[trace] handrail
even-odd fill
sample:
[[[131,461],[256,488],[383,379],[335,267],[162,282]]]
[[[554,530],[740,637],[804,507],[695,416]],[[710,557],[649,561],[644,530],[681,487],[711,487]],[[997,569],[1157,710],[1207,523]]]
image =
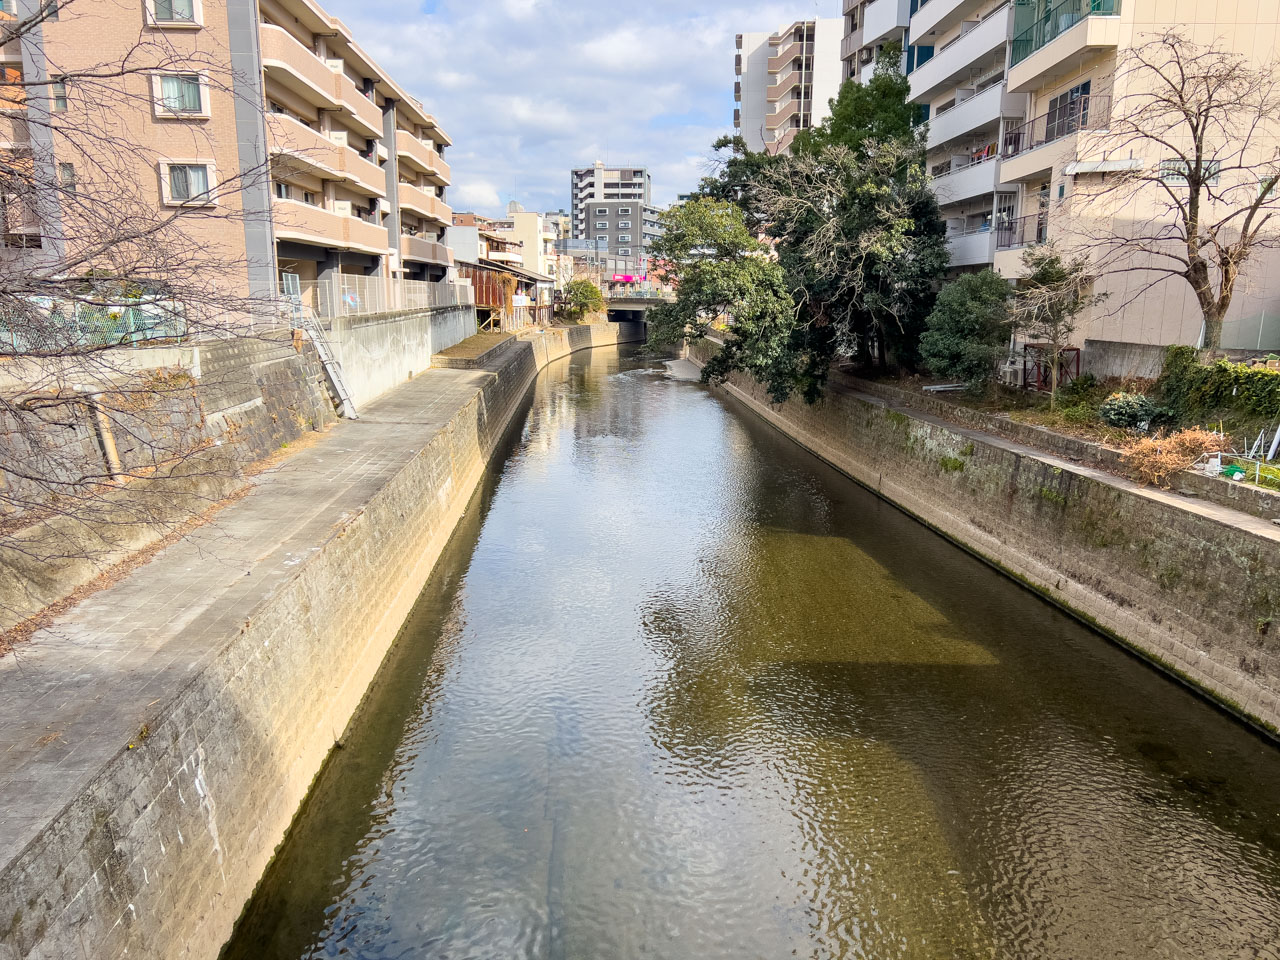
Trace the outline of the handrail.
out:
[[[996,228],[997,236],[996,249],[1010,249],[1044,243],[1047,239],[1048,210],[1041,210],[1034,214],[998,223]]]
[[[1026,122],[1006,132],[1002,139],[1001,155],[1006,158],[1012,157],[1052,142],[1082,130],[1107,129],[1110,122],[1111,97],[1085,95],[1061,107]]]
[[[1010,66],[1015,66],[1088,17],[1097,15],[1106,16],[1115,16],[1121,13],[1121,0],[1063,0],[1049,10],[1031,26],[1014,37],[1011,44]]]

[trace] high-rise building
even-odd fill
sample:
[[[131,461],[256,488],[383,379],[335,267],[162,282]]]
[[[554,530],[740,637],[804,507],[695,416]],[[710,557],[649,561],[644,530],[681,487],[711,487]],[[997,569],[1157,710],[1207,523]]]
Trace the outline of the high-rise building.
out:
[[[1169,4],[1151,0],[913,0],[907,63],[912,98],[928,117],[928,164],[947,225],[952,268],[973,270],[988,266],[1013,279],[1021,274],[1024,249],[1054,239],[1068,253],[1085,252],[1075,232],[1091,214],[1071,205],[1075,191],[1094,189],[1113,169],[1156,169],[1165,156],[1136,156],[1140,144],[1130,143],[1121,159],[1102,152],[1114,105],[1137,90],[1138,76],[1116,71],[1127,53],[1171,26]],[[1174,276],[1145,291],[1133,285],[1152,281],[1136,261],[1128,272],[1103,275],[1094,287],[1112,295],[1077,326],[1077,341],[1118,341],[1135,344],[1197,343],[1203,315],[1188,283]],[[1223,4],[1213,0],[1191,0],[1179,6],[1178,18],[1190,40],[1217,45],[1259,64],[1280,44],[1280,3]],[[1280,308],[1275,286],[1258,284],[1239,290],[1224,325],[1223,346],[1268,347],[1261,319]],[[1142,193],[1124,214],[1137,224],[1160,217],[1159,197]],[[1267,250],[1258,256],[1276,269],[1275,254]],[[1267,268],[1256,261],[1251,267],[1258,276]],[[1269,131],[1268,142],[1274,144],[1278,131]]]
[[[119,99],[104,113],[102,104],[78,102],[71,84],[50,82],[51,99],[32,98],[32,107],[56,114],[54,123],[130,143],[129,160],[95,167],[41,123],[16,124],[34,139],[6,146],[16,153],[43,152],[81,196],[128,186],[160,218],[188,206],[210,211],[186,220],[191,237],[239,267],[221,279],[229,286],[270,297],[285,274],[304,285],[336,277],[361,277],[370,308],[385,307],[389,279],[441,280],[453,263],[442,235],[452,216],[444,198],[452,174],[443,156],[451,141],[427,109],[363,51],[347,26],[309,0],[203,5],[198,0],[146,1],[127,16],[86,16],[79,6],[43,23],[35,36],[14,43],[6,70],[39,84],[49,63],[71,73],[163,48],[162,65],[145,73],[126,71],[119,81]],[[75,213],[64,206],[31,228],[49,239],[45,246],[77,243],[73,231],[60,231],[56,223]],[[72,255],[46,249],[40,256]],[[109,115],[117,129],[102,125]]]
[[[591,167],[571,170],[571,191],[572,240],[594,239],[598,235],[609,234],[612,245],[617,231],[616,220],[635,220],[638,229],[642,206],[651,203],[651,178],[646,168],[633,166],[610,167],[599,161]],[[606,215],[613,210],[610,222],[600,229],[592,225]],[[607,207],[606,214],[599,214],[594,211]],[[627,232],[631,229],[629,224],[622,232]]]
[[[844,20],[844,32],[840,52],[843,79],[865,80],[880,52],[892,42],[905,52],[908,25],[911,13],[922,4],[919,0],[842,0]]]
[[[786,151],[797,133],[821,122],[829,113],[829,101],[838,95],[841,79],[840,48],[844,22],[841,18],[795,21],[773,33],[745,33],[736,36],[735,81],[734,96],[739,105],[734,112],[735,131],[744,139],[750,151],[774,154]]]

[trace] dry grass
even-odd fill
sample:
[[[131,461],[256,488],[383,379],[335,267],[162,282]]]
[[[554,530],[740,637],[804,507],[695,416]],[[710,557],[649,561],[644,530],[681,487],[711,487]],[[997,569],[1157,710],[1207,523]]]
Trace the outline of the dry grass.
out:
[[[452,359],[474,359],[506,341],[514,338],[513,334],[502,332],[483,332],[474,335],[444,350],[437,355]]]
[[[1192,466],[1205,454],[1221,451],[1225,445],[1224,438],[1219,434],[1196,427],[1170,433],[1132,439],[1124,449],[1124,462],[1132,477],[1142,483],[1169,489],[1171,478]]]

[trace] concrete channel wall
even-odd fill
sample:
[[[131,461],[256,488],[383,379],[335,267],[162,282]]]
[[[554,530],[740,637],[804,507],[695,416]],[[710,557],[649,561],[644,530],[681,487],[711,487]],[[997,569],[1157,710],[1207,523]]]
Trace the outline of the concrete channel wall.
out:
[[[402,466],[379,479],[358,512],[344,514],[296,568],[253,607],[226,619],[241,626],[226,636],[203,637],[211,652],[182,688],[156,692],[163,699],[153,722],[142,730],[119,730],[119,749],[73,801],[57,812],[23,850],[0,868],[0,957],[4,960],[137,960],[214,960],[330,751],[346,727],[438,558],[535,376],[544,365],[577,350],[644,338],[640,324],[613,324],[549,330],[527,335],[486,371],[476,371],[472,398]]]
[[[432,355],[453,346],[477,332],[475,307],[471,305],[437,307],[418,311],[331,319],[326,332],[358,411],[361,406],[429,368]]]
[[[766,390],[748,376],[734,374],[724,388],[775,427],[841,471],[1186,682],[1245,719],[1275,735],[1280,722],[1280,544],[1265,521],[1246,516],[1227,524],[1191,502],[1184,506],[1088,467],[1013,449],[965,429],[890,408],[871,396],[833,392],[813,407],[795,398],[782,405],[771,404]],[[690,346],[690,359],[704,362],[719,346],[705,341]]]

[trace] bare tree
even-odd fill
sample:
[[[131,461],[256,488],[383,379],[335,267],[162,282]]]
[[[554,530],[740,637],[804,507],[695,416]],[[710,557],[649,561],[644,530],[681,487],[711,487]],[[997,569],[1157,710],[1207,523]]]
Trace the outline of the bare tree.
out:
[[[1115,97],[1109,129],[1082,136],[1082,153],[1108,159],[1100,175],[1078,175],[1072,205],[1084,245],[1091,248],[1099,274],[1140,274],[1145,280],[1124,299],[1123,307],[1165,280],[1179,277],[1192,287],[1203,316],[1202,349],[1207,356],[1220,351],[1223,321],[1247,268],[1259,253],[1280,248],[1280,189],[1280,152],[1276,149],[1280,109],[1280,78],[1275,61],[1257,67],[1235,52],[1197,45],[1172,28],[1123,55],[1114,78]]]
[[[45,34],[139,19],[139,4],[108,0],[41,1],[0,22],[0,45],[23,69],[7,68],[0,86],[0,184],[3,224],[0,240],[0,565],[101,558],[138,528],[171,528],[229,488],[225,481],[244,466],[235,442],[215,445],[195,394],[190,345],[214,339],[288,336],[271,290],[251,287],[245,245],[234,242],[248,223],[269,219],[267,204],[268,164],[222,164],[216,181],[164,167],[165,156],[214,157],[220,147],[209,124],[185,120],[177,106],[166,123],[164,152],[146,137],[161,74],[199,75],[202,92],[226,116],[239,104],[262,112],[259,86],[231,73],[229,53],[206,38],[194,44],[190,31],[169,33],[140,26],[136,37],[112,49],[81,43],[48,44]]]

